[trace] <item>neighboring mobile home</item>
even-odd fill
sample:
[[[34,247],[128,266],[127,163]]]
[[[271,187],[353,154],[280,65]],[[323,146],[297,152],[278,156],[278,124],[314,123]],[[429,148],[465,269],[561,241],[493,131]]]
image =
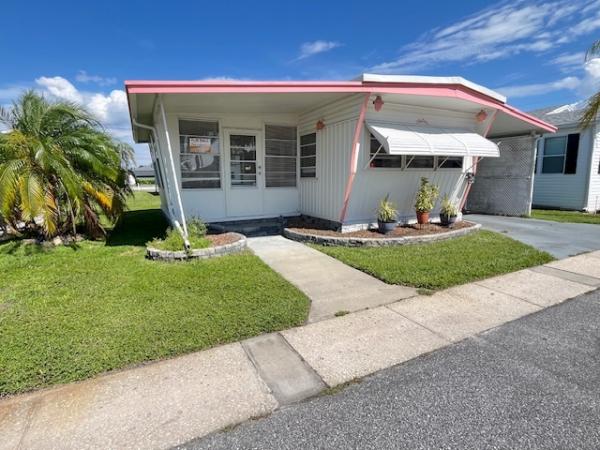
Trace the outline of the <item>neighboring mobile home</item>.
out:
[[[502,95],[458,77],[432,77],[365,74],[353,81],[256,82],[252,81],[127,81],[126,86],[135,141],[149,143],[157,178],[161,191],[162,208],[172,222],[184,224],[186,219],[196,215],[209,223],[301,215],[317,218],[346,231],[375,222],[378,201],[387,194],[398,206],[401,221],[414,219],[413,203],[420,177],[426,176],[458,205],[462,207],[479,157],[498,157],[498,146],[488,138],[508,135],[554,132],[553,126],[508,105]]]
[[[583,131],[579,125],[587,101],[576,104],[550,107],[530,112],[535,116],[558,127],[557,133],[552,135],[544,134],[538,142],[536,160],[532,202],[535,207],[583,210],[593,212],[600,210],[600,131],[596,123]]]

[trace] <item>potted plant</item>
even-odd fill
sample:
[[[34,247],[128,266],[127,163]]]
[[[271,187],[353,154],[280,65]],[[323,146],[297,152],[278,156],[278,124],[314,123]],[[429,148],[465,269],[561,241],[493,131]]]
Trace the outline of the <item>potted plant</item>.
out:
[[[397,224],[397,210],[393,202],[389,201],[389,193],[385,198],[381,200],[379,205],[377,218],[378,224],[378,228],[380,233],[385,234],[389,233],[395,229]]]
[[[432,209],[439,194],[439,188],[437,185],[431,184],[426,177],[421,177],[419,189],[416,196],[415,207],[417,218],[417,222],[420,224],[425,224],[429,222],[429,214]]]
[[[442,225],[447,226],[452,226],[456,222],[458,214],[458,209],[450,200],[446,193],[442,201],[440,213],[440,221]]]

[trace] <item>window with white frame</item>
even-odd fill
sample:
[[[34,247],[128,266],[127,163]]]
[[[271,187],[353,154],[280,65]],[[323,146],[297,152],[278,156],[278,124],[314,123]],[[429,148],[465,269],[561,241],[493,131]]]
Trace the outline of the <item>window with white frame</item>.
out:
[[[181,185],[183,189],[212,188],[221,188],[220,152],[219,131],[218,122],[194,120],[179,120]]]
[[[382,145],[376,137],[372,134],[370,134],[370,162],[369,166],[372,168],[403,168],[403,159],[401,155],[390,155],[386,153]]]
[[[385,153],[383,146],[377,138],[372,134],[370,134],[370,160],[369,167],[374,168],[420,169],[422,170],[427,169],[434,170],[435,168],[446,169],[461,169],[463,166],[463,157],[447,156],[413,155],[392,155]]]
[[[438,163],[437,161],[437,167],[441,169],[463,169],[463,163],[464,157],[446,156],[437,156]]]
[[[579,133],[562,136],[544,138],[544,146],[543,148],[541,174],[575,174],[577,164],[579,141]]]
[[[435,156],[411,155],[405,155],[405,169],[429,169],[433,170],[435,166]]]
[[[316,133],[310,133],[312,134],[307,134],[300,137],[300,178],[316,178],[316,153],[317,149],[316,140]]]
[[[265,125],[265,179],[266,187],[295,187],[297,180],[297,128],[293,126]]]

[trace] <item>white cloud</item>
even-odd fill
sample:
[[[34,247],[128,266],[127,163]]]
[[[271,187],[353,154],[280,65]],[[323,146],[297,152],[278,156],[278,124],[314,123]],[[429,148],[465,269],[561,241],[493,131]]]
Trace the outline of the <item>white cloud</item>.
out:
[[[35,80],[37,84],[47,91],[50,94],[55,97],[65,100],[77,103],[83,103],[83,97],[75,87],[74,85],[64,78],[59,76],[51,77],[45,77],[43,76]]]
[[[585,52],[576,52],[574,53],[563,53],[551,59],[549,63],[559,67],[561,71],[566,72],[570,72],[575,69],[578,69],[582,67],[585,60]]]
[[[77,73],[75,80],[81,83],[94,83],[100,86],[108,86],[116,84],[117,80],[115,77],[104,77],[97,75],[89,75],[86,71],[82,70]]]
[[[495,90],[510,98],[525,97],[543,94],[550,92],[562,90],[566,89],[571,90],[576,89],[580,84],[580,79],[576,77],[567,77],[562,79],[550,82],[529,84],[504,87],[502,88],[498,88]]]
[[[300,49],[300,53],[296,60],[301,60],[317,54],[329,51],[342,45],[339,42],[331,41],[318,40],[313,42],[307,42],[302,44]]]
[[[499,59],[522,53],[542,53],[572,41],[578,36],[600,29],[600,2],[593,0],[557,0],[532,2],[527,0],[521,0],[514,2],[504,2],[499,5],[482,10],[463,20],[442,29],[434,29],[416,41],[401,48],[399,56],[393,60],[374,66],[371,70],[378,72],[399,72],[416,71],[442,64],[463,62],[474,63]]]
[[[584,75],[581,77],[572,76],[549,82],[502,87],[495,89],[510,98],[535,96],[562,90],[568,90],[573,91],[581,98],[586,98],[598,92],[600,88],[600,58],[595,58],[583,63]]]
[[[112,136],[133,146],[136,152],[136,164],[149,164],[150,160],[147,144],[134,144],[131,131],[126,93],[122,90],[113,90],[108,93],[78,90],[68,79],[58,76],[54,77],[41,77],[35,80],[41,93],[52,98],[76,102],[80,104],[96,117],[105,128]],[[16,99],[21,92],[20,90],[14,97]]]

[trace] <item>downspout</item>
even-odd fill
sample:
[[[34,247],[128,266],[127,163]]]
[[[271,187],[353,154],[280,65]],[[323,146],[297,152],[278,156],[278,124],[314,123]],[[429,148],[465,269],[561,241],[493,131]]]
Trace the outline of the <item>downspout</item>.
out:
[[[189,249],[191,245],[188,239],[187,231],[187,227],[185,225],[185,218],[183,214],[183,209],[180,209],[182,216],[184,220],[184,227],[183,229],[177,220],[174,220],[174,225],[182,235],[184,242],[185,247]],[[132,116],[131,119],[134,126],[151,131],[154,137],[154,142],[158,143],[158,134],[155,127],[148,125],[140,123]],[[178,195],[179,204],[181,208],[181,200],[178,189],[175,186],[175,189]],[[172,161],[172,155],[170,152],[170,143],[169,146],[168,144],[170,156]]]
[[[343,205],[340,215],[339,221],[341,225],[343,225],[346,215],[352,190],[354,179],[357,171],[358,157],[360,146],[360,138],[363,128],[366,111],[371,94],[370,92],[365,94],[365,97],[361,107],[357,123],[355,128],[349,167],[349,173],[345,189]]]
[[[175,183],[175,189],[178,206],[179,207],[182,221],[181,226],[183,230],[183,235],[184,239],[187,243],[186,245],[189,249],[188,234],[187,225],[180,192],[179,185],[177,182],[177,174],[174,161],[173,156],[168,128],[164,106],[162,99],[163,98],[159,98],[159,105],[161,113],[163,125],[165,130],[165,134],[167,145],[167,151],[169,158],[173,179]]]
[[[529,195],[530,202],[529,203],[529,209],[528,214],[530,216],[533,203],[533,197],[534,189],[535,177],[537,173],[537,165],[539,164],[539,160],[538,155],[539,151],[538,147],[539,143],[542,138],[542,134],[538,133],[533,133],[534,141],[534,160],[533,169],[531,175],[531,183]]]
[[[466,202],[476,175],[478,163],[480,158],[476,156],[473,163],[472,167],[472,171],[470,174],[466,174],[467,181],[467,185],[460,204],[459,211],[462,212],[466,204]],[[482,136],[486,138],[497,116],[498,110],[496,109],[493,114]]]
[[[587,180],[585,188],[585,193],[583,209],[589,212],[590,208],[591,200],[589,197],[590,193],[590,186],[592,174],[594,170],[593,163],[593,159],[595,151],[596,131],[596,127],[597,123],[595,120],[594,123],[590,128],[591,136],[591,145],[590,154],[588,160],[588,165]],[[592,209],[596,212],[597,206],[597,199]]]

